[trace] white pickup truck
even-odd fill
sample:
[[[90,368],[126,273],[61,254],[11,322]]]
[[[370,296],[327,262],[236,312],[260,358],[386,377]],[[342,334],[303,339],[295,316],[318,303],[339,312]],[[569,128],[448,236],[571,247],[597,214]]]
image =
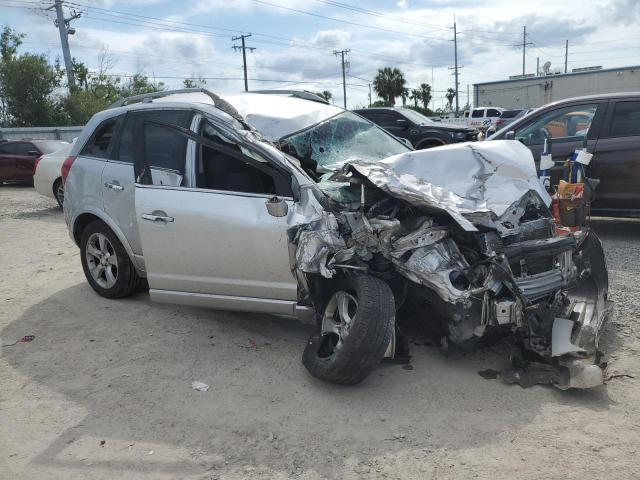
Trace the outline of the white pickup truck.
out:
[[[447,124],[451,124],[475,128],[483,132],[491,126],[495,126],[497,120],[505,109],[498,107],[478,107],[470,111],[466,111],[459,117],[443,118],[441,122],[446,122]]]

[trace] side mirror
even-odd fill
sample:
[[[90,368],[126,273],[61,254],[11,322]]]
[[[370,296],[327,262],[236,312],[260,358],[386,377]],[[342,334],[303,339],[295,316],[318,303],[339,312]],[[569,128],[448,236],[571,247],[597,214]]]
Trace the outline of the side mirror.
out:
[[[283,217],[287,215],[288,211],[288,206],[285,200],[281,199],[275,196],[265,202],[266,207],[268,212],[271,216],[278,217]]]
[[[507,140],[514,140],[515,138],[515,132],[511,130],[505,133],[504,139]]]
[[[32,156],[38,156],[41,154],[36,150],[31,150],[27,152],[27,155]]]
[[[401,128],[405,129],[408,127],[408,123],[407,120],[401,119],[397,119],[396,121],[396,125]]]

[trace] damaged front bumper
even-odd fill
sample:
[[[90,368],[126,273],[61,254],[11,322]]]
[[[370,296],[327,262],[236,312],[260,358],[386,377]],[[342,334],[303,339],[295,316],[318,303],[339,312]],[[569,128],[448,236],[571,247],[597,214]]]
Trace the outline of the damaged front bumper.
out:
[[[312,278],[329,279],[337,275],[368,274],[384,279],[393,291],[398,312],[397,320],[416,322],[461,348],[472,348],[495,333],[509,333],[529,359],[503,375],[503,379],[524,385],[550,383],[562,389],[595,387],[603,383],[605,363],[598,349],[599,338],[613,305],[608,300],[608,276],[602,246],[595,233],[587,229],[571,234],[557,235],[545,194],[536,187],[516,195],[514,182],[520,186],[535,185],[525,168],[515,161],[499,163],[500,157],[490,158],[491,151],[475,145],[464,159],[481,164],[473,175],[474,181],[462,197],[413,174],[417,164],[414,158],[399,158],[394,162],[372,164],[350,163],[329,178],[323,189],[340,205],[332,211],[325,211],[320,219],[296,227],[290,236],[296,254],[291,267],[298,278],[303,278],[308,301],[313,303]],[[493,189],[488,188],[491,179],[496,182],[502,167],[507,173]],[[511,188],[510,196],[500,193]],[[411,173],[402,173],[411,166]]]

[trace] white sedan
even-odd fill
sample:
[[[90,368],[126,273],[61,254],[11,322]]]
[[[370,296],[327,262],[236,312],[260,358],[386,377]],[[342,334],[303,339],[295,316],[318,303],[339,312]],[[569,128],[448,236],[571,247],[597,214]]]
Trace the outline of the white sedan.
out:
[[[68,155],[74,143],[70,143],[55,152],[43,155],[36,163],[34,177],[34,186],[37,192],[45,196],[55,198],[60,206],[62,207],[64,199],[64,185],[61,178],[61,166]]]

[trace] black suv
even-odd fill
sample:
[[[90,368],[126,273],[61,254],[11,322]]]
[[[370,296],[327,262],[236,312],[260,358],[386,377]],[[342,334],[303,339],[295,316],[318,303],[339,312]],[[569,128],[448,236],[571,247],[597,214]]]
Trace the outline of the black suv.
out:
[[[577,149],[582,148],[586,137],[587,150],[594,155],[586,170],[586,176],[600,180],[592,208],[594,214],[612,216],[640,216],[640,93],[619,93],[587,96],[563,100],[546,105],[502,129],[486,140],[516,139],[525,144],[532,151],[535,161],[539,162],[545,139],[551,140],[551,152],[556,165],[550,172],[552,185],[556,185],[563,173],[563,163]]]
[[[354,110],[354,112],[373,122],[397,137],[410,141],[415,149],[424,149],[454,143],[468,141],[476,141],[479,133],[473,128],[450,125],[435,122],[415,110],[390,108],[369,108]]]

